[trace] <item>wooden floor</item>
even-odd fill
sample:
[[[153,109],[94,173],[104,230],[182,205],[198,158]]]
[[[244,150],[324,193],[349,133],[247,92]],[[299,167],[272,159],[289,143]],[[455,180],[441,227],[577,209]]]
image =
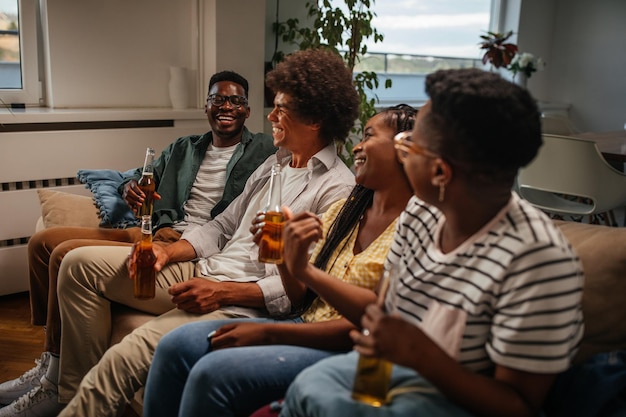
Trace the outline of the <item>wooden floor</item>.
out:
[[[30,325],[30,310],[28,293],[20,293],[0,297],[0,381],[5,381],[18,377],[35,365],[34,360],[40,357],[43,350],[44,332],[42,327]]]
[[[30,325],[30,307],[28,293],[0,296],[0,382],[16,378],[35,366],[34,360],[40,357],[43,350],[44,332],[42,327]],[[137,417],[136,413],[129,407],[123,417]]]

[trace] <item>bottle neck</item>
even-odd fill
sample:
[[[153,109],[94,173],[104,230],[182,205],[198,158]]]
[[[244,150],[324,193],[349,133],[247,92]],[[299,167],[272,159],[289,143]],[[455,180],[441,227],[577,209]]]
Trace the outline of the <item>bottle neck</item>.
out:
[[[151,216],[143,216],[141,223],[141,232],[140,249],[147,249],[152,247],[152,231]]]
[[[152,175],[154,170],[153,171],[154,156],[155,154],[153,149],[152,148],[148,148],[146,152],[146,155],[143,168],[143,175]]]
[[[270,180],[269,191],[268,203],[266,207],[266,212],[281,212],[282,200],[282,184],[281,167],[278,163],[272,167]]]

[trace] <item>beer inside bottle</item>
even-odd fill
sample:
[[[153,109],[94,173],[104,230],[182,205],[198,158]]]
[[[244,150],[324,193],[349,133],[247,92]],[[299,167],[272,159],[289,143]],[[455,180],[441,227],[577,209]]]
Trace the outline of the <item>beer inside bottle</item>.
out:
[[[137,256],[135,266],[134,293],[134,297],[138,299],[152,299],[155,297],[156,275],[154,268],[156,257],[152,248],[152,237],[151,216],[143,216],[141,225],[142,229],[142,236],[137,249]]]
[[[387,402],[386,398],[389,386],[392,366],[392,364],[384,359],[361,356],[360,354],[352,392],[352,398],[359,401],[366,403],[375,407],[379,407],[383,405]]]
[[[377,357],[367,357],[359,354],[359,357],[352,392],[352,398],[375,407],[380,407],[386,403],[390,383],[392,368],[391,362]],[[383,272],[379,285],[379,291],[377,301],[377,306],[384,308],[386,295],[396,278],[398,273],[397,265],[388,265]],[[390,294],[393,296],[394,292]]]
[[[155,153],[153,148],[147,148],[141,180],[139,180],[138,185],[144,195],[144,200],[138,212],[137,216],[141,218],[146,215],[152,216],[153,210],[155,186],[154,177],[154,170],[153,166]]]
[[[140,188],[144,195],[144,200],[139,210],[138,215],[140,218],[146,215],[152,216],[154,199],[155,185],[153,175],[144,173],[138,184]]]
[[[265,213],[265,224],[263,228],[259,245],[259,262],[274,263],[279,264],[283,262],[282,254],[283,252],[283,240],[282,238],[284,222],[284,217],[282,212],[272,212],[270,211]]]
[[[265,208],[265,224],[262,230],[259,245],[259,262],[281,264],[283,261],[282,255],[283,251],[283,236],[284,216],[282,212],[281,203],[282,184],[281,177],[281,168],[280,164],[274,164],[272,168],[270,180],[268,202]]]

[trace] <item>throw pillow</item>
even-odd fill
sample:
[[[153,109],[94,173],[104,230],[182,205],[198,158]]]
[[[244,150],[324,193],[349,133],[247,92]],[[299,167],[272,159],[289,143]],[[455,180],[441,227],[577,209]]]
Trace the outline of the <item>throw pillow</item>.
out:
[[[124,228],[138,225],[139,224],[133,212],[118,192],[118,188],[125,178],[132,176],[136,169],[134,169],[124,172],[104,169],[102,170],[78,170],[77,177],[80,182],[86,184],[86,186],[92,193],[101,219],[100,226],[112,228]]]
[[[58,226],[93,227],[98,227],[99,223],[98,210],[94,204],[94,200],[90,197],[77,195],[64,192],[45,189],[38,189],[37,192],[39,197],[43,223],[46,228]]]

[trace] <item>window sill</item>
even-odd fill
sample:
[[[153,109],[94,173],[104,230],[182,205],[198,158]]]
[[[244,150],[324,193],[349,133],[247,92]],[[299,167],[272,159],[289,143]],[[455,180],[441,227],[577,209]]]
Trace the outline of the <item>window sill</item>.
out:
[[[48,108],[34,107],[35,108],[17,109],[0,109],[0,124],[45,123],[84,122],[111,121],[146,120],[205,120],[206,116],[203,109],[138,108],[87,108],[53,109]]]

